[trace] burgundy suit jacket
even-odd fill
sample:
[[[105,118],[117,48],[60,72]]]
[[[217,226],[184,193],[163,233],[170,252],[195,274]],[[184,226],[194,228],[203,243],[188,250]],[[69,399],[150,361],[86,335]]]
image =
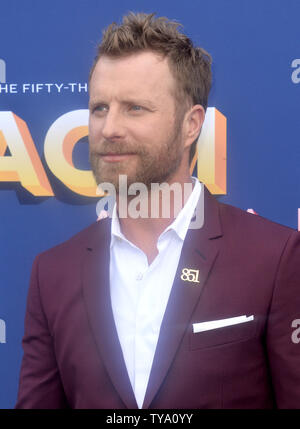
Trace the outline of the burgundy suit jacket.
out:
[[[300,345],[292,341],[292,320],[300,318],[300,233],[225,204],[220,203],[205,190],[205,224],[200,230],[188,230],[173,286],[162,324],[146,393],[143,408],[170,409],[191,408],[300,408]],[[126,369],[112,313],[109,287],[110,219],[102,219],[64,243],[38,256],[34,263],[28,297],[23,343],[24,353],[21,369],[17,408],[102,408],[107,409],[138,408]],[[242,315],[255,316],[253,321],[193,334],[192,323],[237,317]],[[199,270],[199,283],[183,281],[180,276],[184,268]],[[133,268],[128,260],[128,271]]]

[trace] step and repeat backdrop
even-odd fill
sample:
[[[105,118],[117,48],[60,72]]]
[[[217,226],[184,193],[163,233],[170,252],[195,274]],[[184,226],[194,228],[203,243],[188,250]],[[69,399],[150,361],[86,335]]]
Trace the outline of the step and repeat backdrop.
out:
[[[271,220],[297,229],[300,204],[300,31],[299,23],[300,0],[275,0],[271,1],[251,0],[181,0],[134,0],[106,2],[101,0],[25,0],[1,0],[0,17],[0,381],[0,408],[13,408],[16,400],[22,352],[23,325],[30,272],[35,255],[67,239],[96,220],[96,205],[99,200],[88,161],[88,76],[103,29],[113,21],[120,21],[123,15],[129,11],[155,13],[181,22],[187,34],[212,55],[214,79],[204,128],[198,143],[198,157],[192,166],[193,174],[198,176],[221,201],[237,206],[245,210],[250,209]]]

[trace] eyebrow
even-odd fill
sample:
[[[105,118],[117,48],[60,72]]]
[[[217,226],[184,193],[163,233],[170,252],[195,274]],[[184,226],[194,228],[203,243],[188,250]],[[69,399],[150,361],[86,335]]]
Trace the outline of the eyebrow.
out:
[[[133,99],[127,98],[129,99],[123,100],[122,99],[121,104],[126,105],[144,105],[148,107],[153,110],[156,110],[157,108],[150,100],[144,99]],[[98,98],[93,98],[95,99],[90,99],[89,106],[89,108],[92,108],[98,105],[104,105],[109,104],[102,99]]]

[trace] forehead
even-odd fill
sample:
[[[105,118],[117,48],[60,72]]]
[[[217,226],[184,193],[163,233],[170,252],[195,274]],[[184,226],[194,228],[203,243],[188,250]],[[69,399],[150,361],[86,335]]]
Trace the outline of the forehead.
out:
[[[145,51],[146,52],[136,53],[122,57],[118,57],[102,56],[98,61],[91,76],[90,87],[90,93],[91,97],[108,93],[122,93],[129,96],[141,95],[164,96],[168,94],[173,94],[175,89],[175,81],[171,73],[167,59],[156,53]]]

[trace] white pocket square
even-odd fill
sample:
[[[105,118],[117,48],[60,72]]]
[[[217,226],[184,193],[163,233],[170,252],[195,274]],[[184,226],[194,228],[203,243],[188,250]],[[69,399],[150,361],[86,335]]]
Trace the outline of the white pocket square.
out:
[[[193,323],[193,333],[197,333],[205,331],[233,325],[239,324],[255,320],[253,315],[249,316],[244,315],[242,316],[241,316],[229,318],[219,320],[204,322],[197,323]]]

